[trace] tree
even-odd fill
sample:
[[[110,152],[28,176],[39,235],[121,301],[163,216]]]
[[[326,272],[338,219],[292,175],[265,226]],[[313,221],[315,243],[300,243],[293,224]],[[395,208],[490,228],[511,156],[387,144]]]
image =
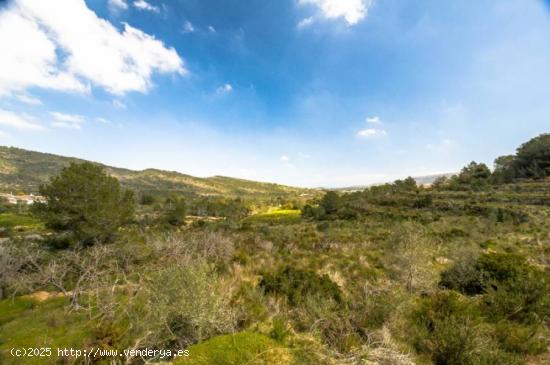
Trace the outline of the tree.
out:
[[[386,259],[390,265],[395,268],[405,285],[408,292],[412,293],[415,289],[429,287],[434,279],[431,271],[429,267],[431,256],[430,246],[426,229],[421,225],[411,221],[407,221],[397,225],[394,230],[394,234],[389,242],[388,248],[391,253],[387,255]]]
[[[435,190],[442,190],[447,186],[449,182],[448,180],[449,180],[447,176],[438,176],[431,185],[431,187]]]
[[[515,175],[515,171],[514,166],[516,158],[514,155],[506,155],[498,157],[494,161],[494,170],[492,178],[493,182],[498,184],[501,183],[506,183],[510,182],[514,179]]]
[[[491,171],[485,164],[481,163],[477,163],[473,160],[471,163],[464,167],[461,171],[458,178],[465,182],[469,182],[473,180],[484,180],[488,179],[491,175]]]
[[[550,133],[546,133],[538,136],[521,145],[517,150],[516,157],[514,161],[514,168],[515,172],[518,177],[535,178],[543,178],[550,175]]]
[[[340,198],[336,192],[332,191],[328,191],[322,198],[320,203],[320,207],[322,207],[326,213],[327,214],[331,214],[336,213],[340,206]]]
[[[63,232],[64,242],[63,246],[78,244],[88,246],[112,240],[118,228],[132,219],[135,205],[133,192],[129,190],[123,190],[117,179],[106,174],[102,167],[88,162],[82,163],[73,163],[68,167],[64,168],[59,175],[51,178],[49,183],[40,187],[40,194],[46,198],[46,203],[37,203],[36,210],[45,221],[47,227],[59,232]]]
[[[476,189],[480,189],[487,186],[491,177],[491,171],[485,164],[472,161],[472,162],[463,168],[458,176],[457,180],[459,184],[465,186]]]
[[[415,191],[417,188],[417,184],[415,180],[411,177],[410,176],[403,180],[396,180],[394,183],[395,188],[399,191]]]

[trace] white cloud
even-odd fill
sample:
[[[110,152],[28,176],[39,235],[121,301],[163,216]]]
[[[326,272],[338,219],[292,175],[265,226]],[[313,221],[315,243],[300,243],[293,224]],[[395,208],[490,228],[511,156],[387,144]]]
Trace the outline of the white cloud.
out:
[[[54,119],[64,122],[77,123],[83,123],[85,120],[83,116],[79,115],[72,114],[68,114],[57,112],[50,112],[50,116],[51,114]]]
[[[112,105],[116,108],[121,109],[125,109],[127,108],[126,104],[119,100],[116,99],[112,101]]]
[[[375,117],[368,117],[367,116],[366,121],[368,124],[377,125],[381,125],[383,124],[381,120],[378,116],[373,116]]]
[[[212,33],[216,33],[216,30],[213,26],[209,25],[208,27],[208,31]]]
[[[113,8],[124,10],[128,9],[128,6],[125,0],[109,0],[109,5]]]
[[[280,158],[281,161],[283,162],[287,162],[289,161],[289,157],[285,155],[282,155]]]
[[[370,0],[297,0],[300,5],[312,4],[318,7],[325,18],[332,19],[343,17],[349,25],[353,25],[357,23],[367,16],[368,11],[374,1]]]
[[[56,46],[40,26],[38,21],[29,19],[30,15],[26,12],[22,3],[16,3],[6,10],[0,12],[0,52],[2,56],[0,60],[0,95],[9,93],[11,91],[21,91],[30,86],[60,90],[85,92],[88,88],[70,73],[57,67],[58,60],[56,53]]]
[[[77,129],[81,129],[82,124],[85,122],[85,118],[80,115],[60,113],[61,112],[50,112],[50,115],[56,120],[52,124],[52,126],[59,128]]]
[[[183,62],[174,48],[168,48],[159,40],[124,22],[122,33],[109,22],[100,18],[86,6],[85,0],[57,0],[53,2],[30,0],[18,0],[0,12],[0,95],[14,91],[21,92],[28,88],[33,87],[75,92],[89,92],[91,84],[103,88],[112,94],[123,94],[129,91],[146,92],[152,85],[151,77],[153,72],[186,74]]]
[[[14,128],[20,130],[44,130],[45,128],[34,120],[34,118],[26,114],[19,114],[6,110],[0,109],[0,125]]]
[[[81,129],[81,125],[76,123],[64,122],[54,121],[53,123],[52,121],[52,126],[57,128],[72,129],[80,130]]]
[[[111,124],[111,121],[107,119],[100,117],[96,117],[95,120],[103,124]]]
[[[216,93],[219,94],[227,94],[232,92],[233,90],[233,88],[231,84],[225,84],[217,88]]]
[[[185,33],[192,33],[196,30],[195,29],[193,25],[190,21],[186,21],[183,26],[182,28],[182,32]]]
[[[384,136],[388,135],[386,131],[382,129],[370,128],[366,128],[368,129],[360,130],[357,134],[358,137],[370,139]]]
[[[31,105],[41,105],[42,103],[43,102],[39,99],[27,94],[16,94],[15,97],[21,102]]]
[[[314,23],[314,18],[312,17],[308,17],[303,19],[298,22],[297,27],[297,28],[301,29],[305,28],[309,26]]]
[[[158,13],[160,12],[160,8],[156,6],[154,6],[150,4],[144,0],[135,0],[133,4],[137,9],[142,10],[154,12]]]

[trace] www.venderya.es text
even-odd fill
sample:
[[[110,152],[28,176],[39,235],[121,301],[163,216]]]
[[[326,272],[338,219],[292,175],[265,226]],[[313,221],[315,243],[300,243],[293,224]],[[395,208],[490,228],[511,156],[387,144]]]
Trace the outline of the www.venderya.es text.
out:
[[[141,349],[126,349],[120,350],[116,349],[94,348],[85,349],[65,348],[52,348],[48,347],[38,348],[13,348],[9,351],[12,357],[50,357],[55,356],[63,358],[104,358],[108,357],[125,358],[132,358],[139,357],[143,358],[170,359],[177,357],[187,357],[191,353],[186,349],[175,350],[167,349],[151,349],[147,348]]]

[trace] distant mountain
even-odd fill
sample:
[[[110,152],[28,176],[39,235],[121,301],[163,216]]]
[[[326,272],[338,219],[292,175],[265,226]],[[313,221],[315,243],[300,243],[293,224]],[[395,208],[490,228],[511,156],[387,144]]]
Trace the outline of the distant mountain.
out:
[[[286,198],[296,196],[304,196],[316,194],[317,190],[291,187],[272,183],[266,183],[234,178],[219,176],[204,178],[195,177],[176,172],[151,169],[137,171],[103,165],[98,163],[111,175],[119,179],[122,185],[129,187],[139,192],[162,195],[167,195],[171,193],[197,195],[222,195],[228,197],[254,197],[258,198],[277,197]],[[50,177],[58,174],[63,167],[67,166],[72,162],[84,162],[80,159],[32,151],[11,147],[0,146],[0,192],[10,192],[37,193],[40,185],[48,181]]]
[[[443,173],[441,174],[437,174],[414,177],[413,178],[418,185],[429,185],[433,183],[437,178],[442,177],[450,177],[458,173]],[[356,191],[361,191],[369,187],[383,184],[385,183],[373,183],[375,184],[365,185],[353,186],[341,188],[333,189],[330,190],[351,192]]]

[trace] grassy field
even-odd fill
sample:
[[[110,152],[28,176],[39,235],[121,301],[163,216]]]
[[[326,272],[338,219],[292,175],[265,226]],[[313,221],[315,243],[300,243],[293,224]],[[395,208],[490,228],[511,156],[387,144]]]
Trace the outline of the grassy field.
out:
[[[280,224],[287,224],[300,222],[301,218],[301,210],[283,209],[274,208],[266,212],[252,215],[244,219],[244,222],[253,223]]]
[[[9,230],[16,230],[25,232],[32,231],[44,231],[44,224],[38,219],[28,214],[6,213],[0,213],[0,227]]]

